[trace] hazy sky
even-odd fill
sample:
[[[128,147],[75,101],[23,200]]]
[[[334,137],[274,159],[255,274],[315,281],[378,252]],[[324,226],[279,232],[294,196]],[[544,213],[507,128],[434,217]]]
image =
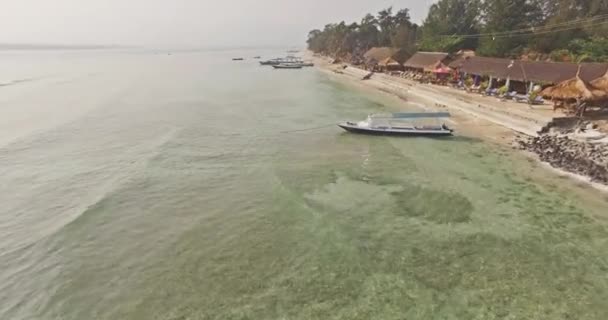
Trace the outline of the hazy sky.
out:
[[[322,27],[327,23],[343,20],[358,21],[367,12],[375,13],[381,9],[392,5],[396,8],[410,7],[412,19],[419,23],[425,16],[429,6],[435,0],[150,0],[0,0],[0,43],[90,44],[152,45],[216,46],[253,45],[302,45],[309,30]]]

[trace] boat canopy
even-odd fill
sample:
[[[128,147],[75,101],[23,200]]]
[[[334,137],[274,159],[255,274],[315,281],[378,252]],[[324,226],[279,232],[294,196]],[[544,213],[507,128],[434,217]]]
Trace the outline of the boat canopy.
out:
[[[400,113],[386,114],[372,115],[369,117],[376,119],[412,119],[433,118],[448,118],[451,116],[450,113],[444,112],[438,112],[434,113],[428,112],[423,113]]]

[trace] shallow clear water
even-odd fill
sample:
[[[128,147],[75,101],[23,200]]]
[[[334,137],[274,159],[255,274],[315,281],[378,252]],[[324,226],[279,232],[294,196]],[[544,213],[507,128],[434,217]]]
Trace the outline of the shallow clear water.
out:
[[[297,71],[262,68],[255,61],[231,62],[233,56],[254,56],[260,52],[178,52],[171,55],[151,52],[14,52],[1,55],[0,108],[0,319],[604,319],[608,311],[608,202],[602,195],[551,175],[517,154],[471,137],[436,140],[357,136],[326,125],[345,119],[357,120],[372,112],[397,110],[387,97],[357,91],[313,69]]]

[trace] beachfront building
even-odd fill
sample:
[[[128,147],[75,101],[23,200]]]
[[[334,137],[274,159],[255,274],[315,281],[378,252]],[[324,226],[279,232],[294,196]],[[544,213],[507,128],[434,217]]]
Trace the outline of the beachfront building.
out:
[[[516,92],[522,94],[530,93],[537,86],[545,87],[575,78],[579,67],[577,64],[569,63],[546,62],[540,61],[527,61],[498,58],[492,58],[475,56],[456,60],[451,63],[450,67],[456,69],[460,75],[473,77],[473,87],[479,86],[483,82],[486,86],[488,90],[505,87],[508,92]],[[608,69],[608,64],[596,63],[582,63],[579,76],[584,81],[588,82],[598,78],[605,74]]]
[[[438,68],[447,68],[447,65],[449,57],[449,53],[437,52],[418,52],[411,57],[404,64],[405,69],[409,71],[413,71],[421,73],[424,72],[432,72]]]
[[[444,85],[448,83],[451,77],[452,69],[448,67],[448,63],[451,58],[448,53],[436,52],[418,52],[404,63],[405,77],[417,81],[425,83],[431,83]]]
[[[366,69],[380,72],[393,71],[399,71],[403,70],[403,63],[412,55],[403,49],[387,47],[375,47],[370,49],[364,54],[365,66]]]

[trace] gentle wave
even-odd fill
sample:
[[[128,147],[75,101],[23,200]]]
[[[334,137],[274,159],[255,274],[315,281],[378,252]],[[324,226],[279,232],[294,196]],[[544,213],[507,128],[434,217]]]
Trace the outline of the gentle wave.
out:
[[[6,87],[21,84],[38,80],[41,78],[26,78],[24,79],[20,79],[14,80],[4,83],[0,83],[0,87]]]

